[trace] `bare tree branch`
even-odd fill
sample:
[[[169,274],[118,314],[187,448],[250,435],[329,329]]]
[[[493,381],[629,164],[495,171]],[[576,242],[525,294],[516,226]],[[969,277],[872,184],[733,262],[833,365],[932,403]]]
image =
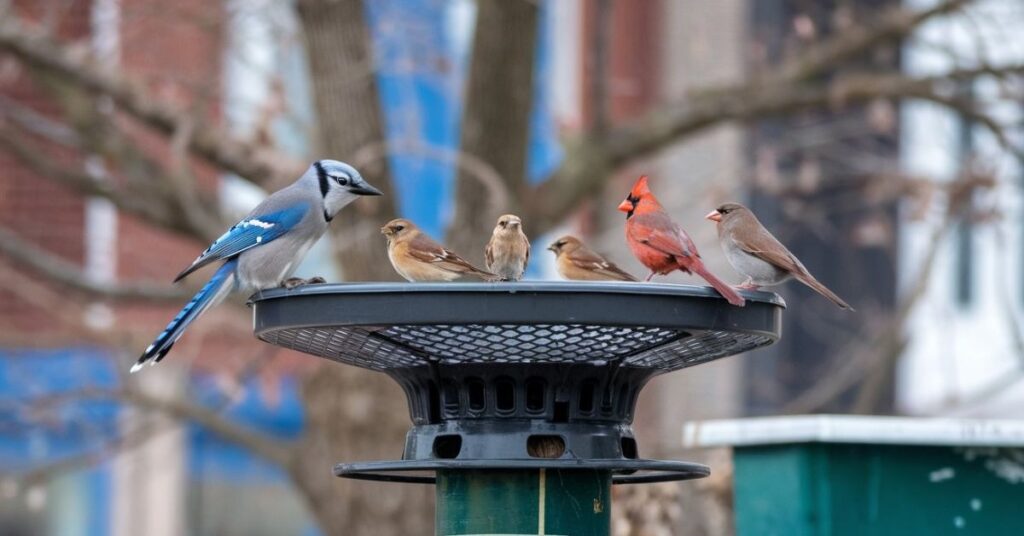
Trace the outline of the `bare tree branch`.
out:
[[[285,467],[292,461],[292,454],[286,443],[232,422],[218,412],[206,407],[180,398],[168,399],[153,396],[135,389],[128,388],[106,394],[97,392],[99,398],[109,398],[112,394],[114,399],[118,399],[145,409],[160,411],[177,418],[191,421],[224,439],[243,447],[267,460]]]
[[[133,334],[123,331],[118,333],[88,325],[83,320],[85,316],[85,305],[74,300],[69,300],[51,285],[47,285],[22,273],[6,263],[0,263],[0,285],[18,299],[32,307],[48,312],[51,316],[48,327],[54,333],[59,332],[68,339],[66,343],[82,344],[83,341],[105,347],[119,347]],[[7,344],[27,345],[31,339],[39,339],[33,334],[26,336],[20,333],[0,333]],[[49,345],[57,345],[66,342],[50,335],[45,342]],[[25,340],[17,338],[12,340],[12,336],[25,336]]]
[[[20,487],[27,488],[44,483],[55,477],[97,465],[109,459],[118,453],[135,448],[152,439],[160,430],[153,430],[153,426],[143,426],[108,442],[100,448],[92,450],[57,460],[51,463],[33,467],[16,475],[15,479]]]
[[[285,467],[291,462],[293,456],[287,442],[276,439],[233,422],[222,415],[218,410],[177,397],[171,398],[153,395],[132,387],[123,387],[118,389],[98,388],[85,388],[38,398],[32,401],[33,410],[59,405],[84,401],[106,400],[125,403],[142,409],[161,412],[177,419],[195,423],[225,440],[240,446],[269,461]]]
[[[735,85],[694,92],[685,102],[661,106],[637,122],[609,130],[606,136],[585,135],[568,141],[562,167],[531,191],[528,215],[533,233],[542,233],[559,223],[568,211],[601,187],[606,181],[608,173],[632,161],[644,158],[699,131],[725,122],[766,117],[835,103],[831,97],[844,96],[846,104],[855,104],[882,97],[900,97],[880,86],[878,95],[865,91],[866,87],[839,87],[805,82],[828,72],[842,62],[909,35],[926,21],[962,8],[971,0],[948,0],[928,9],[913,12],[901,8],[887,11],[872,22],[849,28],[824,41],[818,42],[768,75]]]
[[[534,233],[546,231],[570,209],[601,186],[609,171],[636,159],[643,158],[691,134],[719,123],[773,115],[836,103],[855,104],[883,97],[913,97],[915,93],[927,93],[921,97],[940,102],[940,94],[915,85],[926,80],[901,79],[877,79],[875,88],[847,81],[827,86],[804,86],[797,84],[829,71],[837,64],[910,34],[924,22],[962,8],[971,0],[949,0],[927,9],[914,11],[899,8],[888,11],[869,24],[854,26],[808,48],[770,74],[744,84],[700,92],[684,103],[668,106],[633,124],[610,130],[607,136],[585,136],[569,142],[565,164],[549,180],[530,190],[530,199],[539,201],[526,207]],[[157,101],[129,81],[98,69],[42,37],[17,27],[14,23],[0,24],[0,49],[9,51],[32,66],[52,72],[88,89],[110,95],[127,113],[169,136],[187,129],[190,120],[195,135],[188,137],[188,148],[208,160],[257,183],[267,183],[266,178],[290,173],[299,166],[268,148],[243,143],[177,109]]]
[[[103,298],[149,302],[180,302],[188,297],[188,290],[168,285],[134,284],[119,284],[92,280],[83,274],[78,267],[23,240],[10,231],[0,228],[0,253],[30,268],[35,272],[66,286]]]
[[[509,195],[502,177],[492,166],[485,161],[472,155],[464,153],[456,149],[415,141],[391,141],[367,145],[361,148],[352,156],[351,163],[358,168],[364,165],[369,165],[378,160],[397,155],[413,156],[452,165],[467,177],[479,182],[488,192],[484,200],[488,212],[495,212],[509,205]]]
[[[1007,292],[999,292],[998,297],[1000,309],[1010,337],[1012,351],[1008,354],[1016,356],[1016,365],[1014,369],[1000,374],[964,396],[953,396],[920,413],[931,415],[946,414],[972,408],[991,400],[1024,380],[1024,334],[1021,330],[1021,325],[1014,294]],[[1007,251],[1011,246],[1001,222],[993,226],[997,249]],[[1008,286],[1011,279],[1005,258],[995,264],[1000,268],[998,279]]]
[[[947,185],[947,206],[942,220],[934,229],[927,243],[929,247],[921,261],[919,271],[913,280],[914,284],[899,300],[896,311],[888,318],[882,319],[866,329],[864,335],[856,337],[849,346],[848,357],[836,361],[842,365],[813,387],[789,402],[782,409],[783,413],[809,413],[823,407],[855,385],[858,381],[880,369],[889,369],[900,356],[905,346],[904,330],[908,318],[927,291],[936,263],[936,259],[946,236],[968,205],[968,201],[976,190],[990,188],[995,184],[991,177],[970,173]],[[864,395],[861,405],[867,405],[868,395]],[[865,345],[863,341],[872,341]]]
[[[909,35],[927,21],[959,10],[974,0],[946,0],[926,9],[915,11],[900,7],[891,8],[878,15],[873,21],[853,26],[834,35],[829,39],[813,44],[800,54],[772,70],[773,74],[769,75],[772,80],[796,82],[804,81],[827,72],[842,63],[852,60],[870,50],[882,45],[894,43]]]
[[[50,118],[7,96],[0,94],[0,110],[3,114],[2,119],[16,124],[20,129],[39,137],[50,140],[62,146],[77,148],[81,147],[79,136],[73,128],[59,121]]]
[[[197,227],[193,221],[183,217],[175,205],[160,197],[155,189],[132,189],[122,188],[112,181],[99,179],[82,170],[70,169],[49,156],[37,146],[26,141],[27,137],[9,128],[0,127],[0,148],[5,149],[37,174],[74,189],[84,194],[102,197],[111,200],[119,209],[139,217],[159,227],[200,239],[207,239],[217,234],[205,226]]]
[[[613,129],[604,140],[585,137],[568,143],[565,164],[550,178],[535,189],[531,228],[542,233],[560,221],[564,214],[605,181],[608,171],[622,166],[631,161],[648,156],[688,136],[714,125],[730,121],[756,119],[816,108],[849,106],[881,99],[926,99],[961,111],[963,105],[952,94],[952,82],[988,76],[1003,77],[1024,75],[1024,63],[959,69],[938,75],[914,77],[898,73],[861,75],[840,77],[826,84],[795,85],[787,83],[758,87],[744,86],[703,93],[683,103],[667,106],[632,124]],[[970,108],[971,114],[987,127],[996,130],[998,139],[1012,149],[1012,144],[1000,131],[1005,128],[976,108]]]
[[[42,34],[28,31],[23,23],[10,18],[0,23],[0,49],[13,55],[28,65],[60,77],[77,86],[109,96],[124,112],[169,137],[180,130],[190,114],[152,97],[139,85],[108,70],[101,69],[51,41]],[[192,151],[216,165],[260,185],[278,184],[295,175],[303,166],[295,160],[268,147],[241,142],[219,127],[197,118],[191,118],[195,122],[194,135],[189,138],[188,146]]]

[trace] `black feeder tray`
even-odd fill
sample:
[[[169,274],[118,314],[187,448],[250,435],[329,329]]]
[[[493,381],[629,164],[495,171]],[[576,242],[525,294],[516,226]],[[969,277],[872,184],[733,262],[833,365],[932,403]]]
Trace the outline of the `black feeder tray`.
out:
[[[614,484],[697,479],[709,475],[709,467],[694,463],[641,459],[631,427],[638,394],[652,377],[765,346],[779,339],[783,301],[773,293],[744,292],[748,305],[734,308],[710,288],[667,284],[556,282],[408,284],[331,284],[262,291],[253,296],[255,334],[268,343],[387,374],[400,384],[408,398],[412,423],[401,460],[338,464],[336,475],[355,479],[434,483],[436,470],[594,469],[612,471]]]

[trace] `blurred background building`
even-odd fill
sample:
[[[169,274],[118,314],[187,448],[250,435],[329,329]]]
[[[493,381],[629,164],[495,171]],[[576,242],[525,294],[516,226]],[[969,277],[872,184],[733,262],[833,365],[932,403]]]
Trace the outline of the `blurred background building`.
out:
[[[822,100],[745,113],[733,100],[668,143],[598,169],[608,177],[533,239],[532,279],[557,278],[546,245],[562,232],[578,233],[636,275],[644,272],[626,251],[616,206],[638,174],[650,174],[655,191],[692,236],[712,270],[738,283],[703,215],[725,200],[745,201],[814,274],[859,309],[849,314],[795,283],[778,289],[789,305],[782,341],[768,349],[660,378],[645,393],[636,425],[646,454],[695,457],[679,450],[680,424],[691,419],[818,411],[1020,417],[1024,347],[1018,319],[1024,295],[1019,205],[1020,65],[1024,64],[1024,7],[1013,0],[958,2],[871,0],[659,0],[550,0],[539,1],[524,182],[535,189],[580,155],[575,146],[671,109],[679,111],[752,83],[739,100],[773,99],[773,77],[813,64],[815,51],[836,57],[808,78],[831,92]],[[319,365],[253,341],[242,299],[224,305],[194,326],[161,368],[127,379],[127,366],[188,297],[165,285],[227,221],[243,215],[271,186],[190,150],[201,125],[218,125],[242,147],[270,147],[302,163],[329,150],[316,69],[305,36],[323,1],[0,0],[0,281],[0,534],[331,534],[303,469],[277,462],[251,434],[300,450],[322,418],[361,423],[372,392],[335,384],[345,411],[310,405]],[[379,96],[386,148],[370,144],[336,157],[385,169],[394,186],[396,211],[441,238],[456,224],[466,95],[479,3],[466,0],[388,0],[364,5],[371,53],[333,95],[344,101],[368,83]],[[161,131],[114,97],[48,65],[13,32],[37,32],[70,63],[86,60],[89,72],[139,84],[149,99],[197,119]],[[729,532],[727,469],[717,478],[661,494],[689,514],[665,522],[688,534]],[[338,233],[316,249],[298,275],[346,276],[337,251],[380,237]],[[895,93],[840,85],[876,73],[886,83],[958,72],[930,95],[922,85]],[[403,510],[361,485],[331,489],[351,505],[370,503],[367,524]],[[848,54],[834,53],[882,20],[896,28]],[[167,205],[140,194],[152,190],[189,196]],[[967,13],[910,18],[909,13],[952,11],[972,3]],[[794,76],[791,91],[811,93],[817,86]],[[346,447],[326,449],[324,459],[342,459]],[[391,435],[385,450],[398,453],[401,436]]]

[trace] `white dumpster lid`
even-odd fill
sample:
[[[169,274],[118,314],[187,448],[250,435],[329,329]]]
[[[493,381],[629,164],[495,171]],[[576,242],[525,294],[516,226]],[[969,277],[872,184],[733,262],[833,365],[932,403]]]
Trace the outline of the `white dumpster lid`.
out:
[[[1024,446],[1024,420],[1016,420],[896,417],[838,415],[809,415],[803,416],[766,417],[688,422],[683,427],[682,441],[684,448],[759,445],[814,442],[957,446]]]

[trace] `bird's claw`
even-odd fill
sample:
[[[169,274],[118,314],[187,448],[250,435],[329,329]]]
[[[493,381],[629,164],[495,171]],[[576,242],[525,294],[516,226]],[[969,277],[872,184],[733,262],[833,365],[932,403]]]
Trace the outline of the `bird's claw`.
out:
[[[284,280],[281,286],[286,289],[290,290],[300,286],[311,284],[319,284],[326,283],[326,280],[322,277],[317,276],[307,279],[294,277]]]
[[[281,286],[289,290],[302,285],[305,283],[305,279],[293,277],[283,281]]]

